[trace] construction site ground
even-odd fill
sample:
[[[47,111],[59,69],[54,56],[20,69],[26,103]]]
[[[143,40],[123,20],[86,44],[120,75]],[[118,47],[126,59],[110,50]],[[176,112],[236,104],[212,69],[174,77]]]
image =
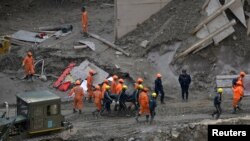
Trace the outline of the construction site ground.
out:
[[[62,112],[66,119],[73,123],[75,130],[65,136],[62,134],[55,134],[60,138],[56,140],[113,140],[117,141],[124,140],[161,140],[175,140],[172,130],[182,128],[187,124],[207,120],[213,120],[210,114],[214,111],[213,102],[213,98],[215,94],[215,76],[222,74],[236,74],[241,70],[245,70],[248,74],[249,62],[247,55],[250,50],[248,44],[250,40],[245,34],[244,28],[239,24],[236,25],[237,31],[233,34],[238,38],[234,41],[231,36],[226,39],[219,46],[212,46],[198,53],[176,61],[173,61],[175,54],[187,48],[189,44],[196,39],[189,34],[189,30],[197,24],[203,17],[199,12],[204,0],[175,0],[171,2],[162,10],[143,23],[135,30],[116,42],[118,46],[131,54],[131,56],[120,55],[115,52],[118,52],[99,41],[92,38],[85,38],[81,33],[81,2],[76,0],[60,1],[52,0],[25,0],[21,1],[15,0],[10,1],[2,0],[0,7],[0,35],[10,35],[19,30],[35,31],[39,27],[66,24],[73,24],[73,32],[67,36],[58,40],[67,39],[54,45],[57,41],[50,39],[46,41],[39,47],[19,46],[12,45],[10,53],[0,56],[0,103],[8,101],[11,106],[11,115],[15,115],[15,94],[36,90],[48,90],[53,92],[62,98]],[[141,117],[139,123],[135,122],[134,112],[127,115],[114,112],[111,115],[105,114],[97,120],[91,113],[96,109],[93,103],[84,102],[83,114],[73,114],[72,111],[73,106],[72,99],[67,98],[68,92],[62,92],[52,87],[55,78],[51,77],[45,82],[36,77],[34,82],[26,81],[20,79],[24,73],[21,66],[22,60],[27,50],[32,50],[36,60],[41,59],[45,59],[45,70],[46,74],[60,75],[70,62],[74,62],[78,65],[86,59],[95,64],[112,75],[117,74],[125,79],[125,83],[130,87],[129,92],[132,92],[133,82],[139,77],[143,77],[145,81],[144,85],[150,88],[150,93],[153,92],[154,84],[155,74],[159,72],[163,75],[162,79],[164,86],[166,104],[162,104],[158,101],[155,120],[152,124],[144,122],[145,117]],[[89,32],[94,33],[114,43],[114,7],[109,5],[102,5],[91,2],[87,7],[89,15]],[[223,112],[221,116],[222,119],[237,117],[243,117],[249,115],[250,109],[250,98],[245,97],[242,102],[242,111],[236,114],[231,114],[232,110],[232,94],[224,94],[222,105]],[[181,92],[178,80],[178,76],[183,68],[187,69],[191,76],[192,80],[188,102],[181,101]],[[89,49],[75,50],[73,47],[79,40],[85,40],[94,42],[96,46],[95,52]],[[144,40],[150,40],[152,41],[148,47],[144,48],[139,46],[140,42]],[[29,140],[42,140],[41,137],[35,137]],[[162,25],[166,26],[163,31],[159,29]],[[40,73],[41,69],[37,68],[35,72]],[[162,32],[159,36],[156,32]],[[198,140],[204,140],[201,136]],[[155,32],[157,36],[151,35]]]

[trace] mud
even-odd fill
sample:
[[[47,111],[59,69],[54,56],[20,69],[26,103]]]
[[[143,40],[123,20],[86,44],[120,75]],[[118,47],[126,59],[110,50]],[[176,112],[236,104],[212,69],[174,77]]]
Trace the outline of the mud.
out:
[[[54,46],[49,47],[53,42],[53,40],[48,40],[39,47],[15,46],[13,45],[9,54],[0,56],[0,90],[1,95],[0,99],[0,103],[7,101],[11,104],[15,105],[15,95],[22,92],[36,90],[49,90],[57,94],[65,100],[62,104],[62,112],[66,119],[70,121],[74,124],[74,131],[65,139],[63,134],[54,134],[58,137],[44,139],[46,140],[93,140],[136,141],[186,140],[202,140],[205,134],[206,126],[197,126],[192,137],[187,134],[191,131],[186,124],[200,121],[207,119],[214,121],[210,115],[214,110],[212,99],[214,95],[215,81],[215,76],[221,74],[237,74],[241,69],[247,72],[250,66],[248,58],[249,48],[249,38],[245,35],[246,30],[240,23],[235,26],[236,31],[233,35],[237,37],[235,41],[231,35],[217,46],[212,45],[208,48],[198,53],[178,60],[173,62],[175,55],[182,51],[197,40],[188,33],[203,17],[199,12],[201,6],[205,0],[174,0],[159,12],[143,23],[135,30],[116,42],[133,56],[129,57],[121,55],[116,55],[115,51],[102,43],[91,38],[83,38],[81,34],[80,11],[81,2],[77,0],[59,1],[44,0],[43,2],[36,0],[11,1],[3,0],[0,6],[0,34],[3,35],[11,34],[20,29],[32,31],[41,26],[57,25],[64,24],[72,24],[74,27],[71,38]],[[166,95],[166,105],[158,105],[156,112],[157,114],[154,123],[150,125],[144,121],[146,117],[141,117],[138,124],[134,118],[135,112],[130,112],[128,116],[126,114],[114,112],[110,115],[105,113],[104,116],[97,119],[91,114],[95,109],[94,104],[84,101],[84,109],[82,115],[72,114],[72,104],[70,99],[66,99],[67,92],[61,92],[51,87],[51,85],[56,79],[50,77],[47,82],[43,82],[37,79],[32,83],[17,79],[24,75],[21,66],[21,62],[27,50],[32,50],[36,60],[45,59],[45,73],[59,76],[60,74],[70,62],[74,62],[78,65],[86,59],[108,72],[112,75],[117,74],[121,77],[126,79],[125,82],[130,88],[129,92],[132,92],[132,87],[134,80],[141,76],[145,80],[144,85],[150,88],[150,93],[153,92],[155,74],[159,72],[163,74],[163,82]],[[104,6],[94,2],[90,2],[87,6],[90,20],[89,31],[99,35],[112,42],[114,38],[113,34],[114,16],[114,7]],[[242,117],[247,116],[250,111],[249,106],[249,98],[244,98],[242,102],[242,111],[235,115],[231,115],[232,105],[232,95],[223,95],[223,110],[222,119]],[[182,102],[178,80],[178,75],[184,67],[191,74],[192,80],[190,91],[190,97],[188,102]],[[96,51],[94,52],[89,49],[78,50],[74,50],[73,46],[81,39],[94,42],[96,46]],[[144,48],[138,45],[145,40],[151,41],[148,47]],[[34,138],[30,140],[45,140],[41,138]],[[40,73],[40,69],[36,68],[37,73]],[[163,23],[169,20],[168,24]],[[163,32],[158,29],[164,29]]]

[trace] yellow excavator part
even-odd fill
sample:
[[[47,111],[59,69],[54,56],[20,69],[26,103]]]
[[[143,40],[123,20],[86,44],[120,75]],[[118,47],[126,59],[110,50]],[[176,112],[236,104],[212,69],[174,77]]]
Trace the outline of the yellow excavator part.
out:
[[[9,52],[10,48],[10,41],[7,39],[1,39],[0,50],[0,54],[4,54]]]

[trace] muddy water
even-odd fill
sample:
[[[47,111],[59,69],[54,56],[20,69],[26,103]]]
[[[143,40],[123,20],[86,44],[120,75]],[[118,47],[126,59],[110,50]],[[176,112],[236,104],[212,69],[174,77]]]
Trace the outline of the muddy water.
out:
[[[178,87],[179,85],[178,80],[178,76],[175,75],[175,73],[173,73],[170,67],[170,64],[172,60],[177,49],[180,47],[181,43],[182,42],[177,42],[170,45],[163,47],[166,48],[164,52],[163,50],[164,53],[161,54],[161,51],[154,51],[149,53],[148,55],[148,59],[152,66],[162,74],[163,82],[164,85],[168,85],[166,86],[169,87],[173,88],[174,85],[176,90],[177,85]]]

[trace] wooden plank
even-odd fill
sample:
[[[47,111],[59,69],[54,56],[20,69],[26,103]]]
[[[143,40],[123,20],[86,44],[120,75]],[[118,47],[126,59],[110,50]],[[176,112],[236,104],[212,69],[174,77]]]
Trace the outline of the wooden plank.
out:
[[[195,27],[191,33],[194,34],[202,28],[203,26],[204,25],[208,23],[218,16],[219,15],[226,9],[235,2],[235,0],[231,0],[231,1],[227,3],[221,7],[212,14],[209,16],[199,24]]]
[[[208,36],[205,38],[200,40],[194,44],[186,50],[178,55],[175,60],[181,57],[183,57],[196,50],[204,43],[210,39],[217,35],[226,29],[234,25],[235,23],[236,25],[236,21],[234,20],[231,21],[231,22],[223,26],[223,27],[212,33]]]
[[[77,45],[79,46],[75,46],[72,48],[77,49],[82,49],[87,48],[87,45]]]
[[[129,56],[131,55],[123,50],[124,49],[119,48],[114,44],[110,42],[105,39],[100,37],[100,36],[97,35],[92,33],[88,33],[90,36],[104,43],[110,47],[121,52],[127,56]]]

